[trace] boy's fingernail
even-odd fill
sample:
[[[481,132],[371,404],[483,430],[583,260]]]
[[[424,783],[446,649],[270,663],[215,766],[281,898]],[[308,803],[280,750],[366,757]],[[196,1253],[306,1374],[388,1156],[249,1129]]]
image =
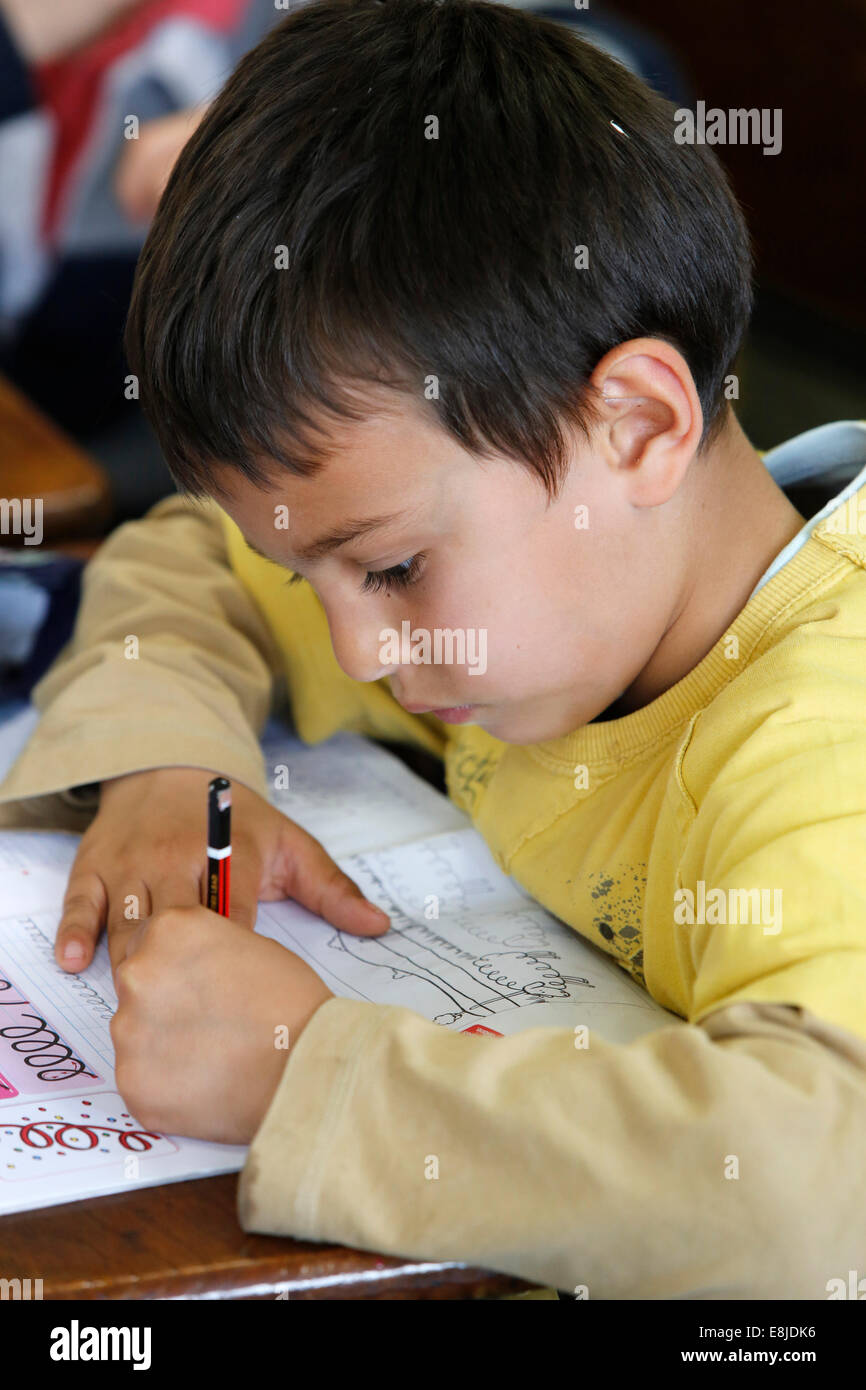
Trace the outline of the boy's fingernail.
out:
[[[73,940],[67,943],[63,950],[63,961],[68,964],[74,964],[79,962],[85,958],[85,950],[82,944],[78,941]]]

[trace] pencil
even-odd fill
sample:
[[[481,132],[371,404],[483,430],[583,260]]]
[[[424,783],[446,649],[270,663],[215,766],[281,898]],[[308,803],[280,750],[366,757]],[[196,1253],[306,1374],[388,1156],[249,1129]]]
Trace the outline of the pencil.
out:
[[[230,840],[231,818],[231,784],[227,778],[217,777],[210,782],[208,790],[207,897],[207,907],[225,916],[229,916],[231,845]]]

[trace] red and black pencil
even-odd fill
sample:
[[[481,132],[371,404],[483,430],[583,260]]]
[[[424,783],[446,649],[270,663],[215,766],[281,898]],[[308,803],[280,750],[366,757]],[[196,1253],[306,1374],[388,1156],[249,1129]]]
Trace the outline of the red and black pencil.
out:
[[[217,777],[210,782],[208,792],[208,823],[207,868],[208,875],[207,906],[222,915],[228,916],[230,899],[231,829],[231,784],[227,778]]]

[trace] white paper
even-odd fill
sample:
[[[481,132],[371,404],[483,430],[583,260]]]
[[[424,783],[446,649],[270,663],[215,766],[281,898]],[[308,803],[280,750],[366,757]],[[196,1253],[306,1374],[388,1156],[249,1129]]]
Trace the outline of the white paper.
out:
[[[470,827],[470,819],[451,801],[410,770],[396,756],[373,743],[354,735],[340,732],[325,743],[310,747],[292,736],[264,740],[263,753],[272,804],[322,842],[332,858],[404,843],[446,830]],[[288,788],[274,785],[288,780]]]
[[[535,1026],[587,1027],[609,1041],[628,1042],[677,1018],[654,1002],[615,962],[541,907],[498,868],[481,836],[473,829],[442,834],[417,843],[338,860],[340,866],[390,918],[392,928],[381,937],[358,937],[339,931],[294,902],[260,903],[256,929],[295,951],[311,965],[335,994],[374,1002],[402,1005],[456,1032],[479,1028],[504,1035]]]
[[[90,968],[74,976],[58,967],[52,953],[60,913],[32,914],[0,919],[0,1214],[174,1181],[241,1169],[247,1148],[150,1133],[139,1124],[117,1092],[109,1022],[117,1006],[106,940],[102,937]]]
[[[675,1019],[635,984],[615,962],[547,912],[501,870],[467,817],[390,753],[349,733],[311,748],[292,737],[277,737],[271,727],[263,749],[271,783],[277,777],[272,802],[318,838],[369,898],[388,912],[392,928],[380,938],[361,938],[340,931],[293,901],[260,904],[255,930],[298,952],[340,996],[405,1006],[449,1029],[504,1035],[532,1026],[588,1027],[609,1041],[628,1042]],[[116,1090],[109,1022],[116,1007],[106,940],[102,937],[90,968],[72,976],[55,964],[53,950],[67,878],[80,838],[72,833],[0,831],[0,1214],[171,1181],[241,1170],[247,1148],[145,1133]]]
[[[81,837],[70,832],[21,831],[0,832],[0,915],[57,910],[62,904],[70,870],[76,856]]]

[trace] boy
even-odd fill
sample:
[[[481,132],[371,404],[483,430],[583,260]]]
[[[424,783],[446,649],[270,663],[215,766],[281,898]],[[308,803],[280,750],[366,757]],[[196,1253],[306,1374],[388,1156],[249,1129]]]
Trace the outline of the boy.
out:
[[[866,429],[854,423],[811,432],[773,453],[780,476],[841,469],[852,480],[819,520],[798,514],[740,428],[726,400],[751,307],[749,235],[712,151],[674,141],[673,108],[608,57],[547,20],[477,0],[322,1],[294,13],[243,61],[179,159],[140,262],[128,331],[129,357],[182,495],[114,534],[91,565],[75,640],[36,690],[43,721],[2,788],[10,823],[89,825],[70,879],[57,951],[68,969],[82,968],[106,925],[121,1005],[113,1025],[119,1087],[142,1124],[217,1140],[253,1141],[238,1193],[243,1227],[421,1257],[465,1260],[594,1297],[826,1297],[866,1249],[866,703],[866,542],[856,522],[866,486]],[[546,1027],[505,1039],[456,1036],[408,1010],[336,998],[295,955],[252,933],[256,900],[291,895],[350,932],[385,929],[317,843],[269,807],[256,736],[283,677],[300,736],[313,743],[343,728],[413,742],[444,757],[449,793],[471,816],[500,864],[555,914],[604,948],[682,1021],[624,1047]],[[203,788],[216,771],[237,783],[235,921],[217,921],[199,906]],[[459,631],[485,663],[396,660],[386,633]],[[756,890],[768,913],[748,922],[726,908]],[[123,921],[128,892],[149,904],[143,925]],[[290,1025],[289,1060],[272,1048],[274,1024]],[[224,1119],[226,1067],[241,1077]]]

